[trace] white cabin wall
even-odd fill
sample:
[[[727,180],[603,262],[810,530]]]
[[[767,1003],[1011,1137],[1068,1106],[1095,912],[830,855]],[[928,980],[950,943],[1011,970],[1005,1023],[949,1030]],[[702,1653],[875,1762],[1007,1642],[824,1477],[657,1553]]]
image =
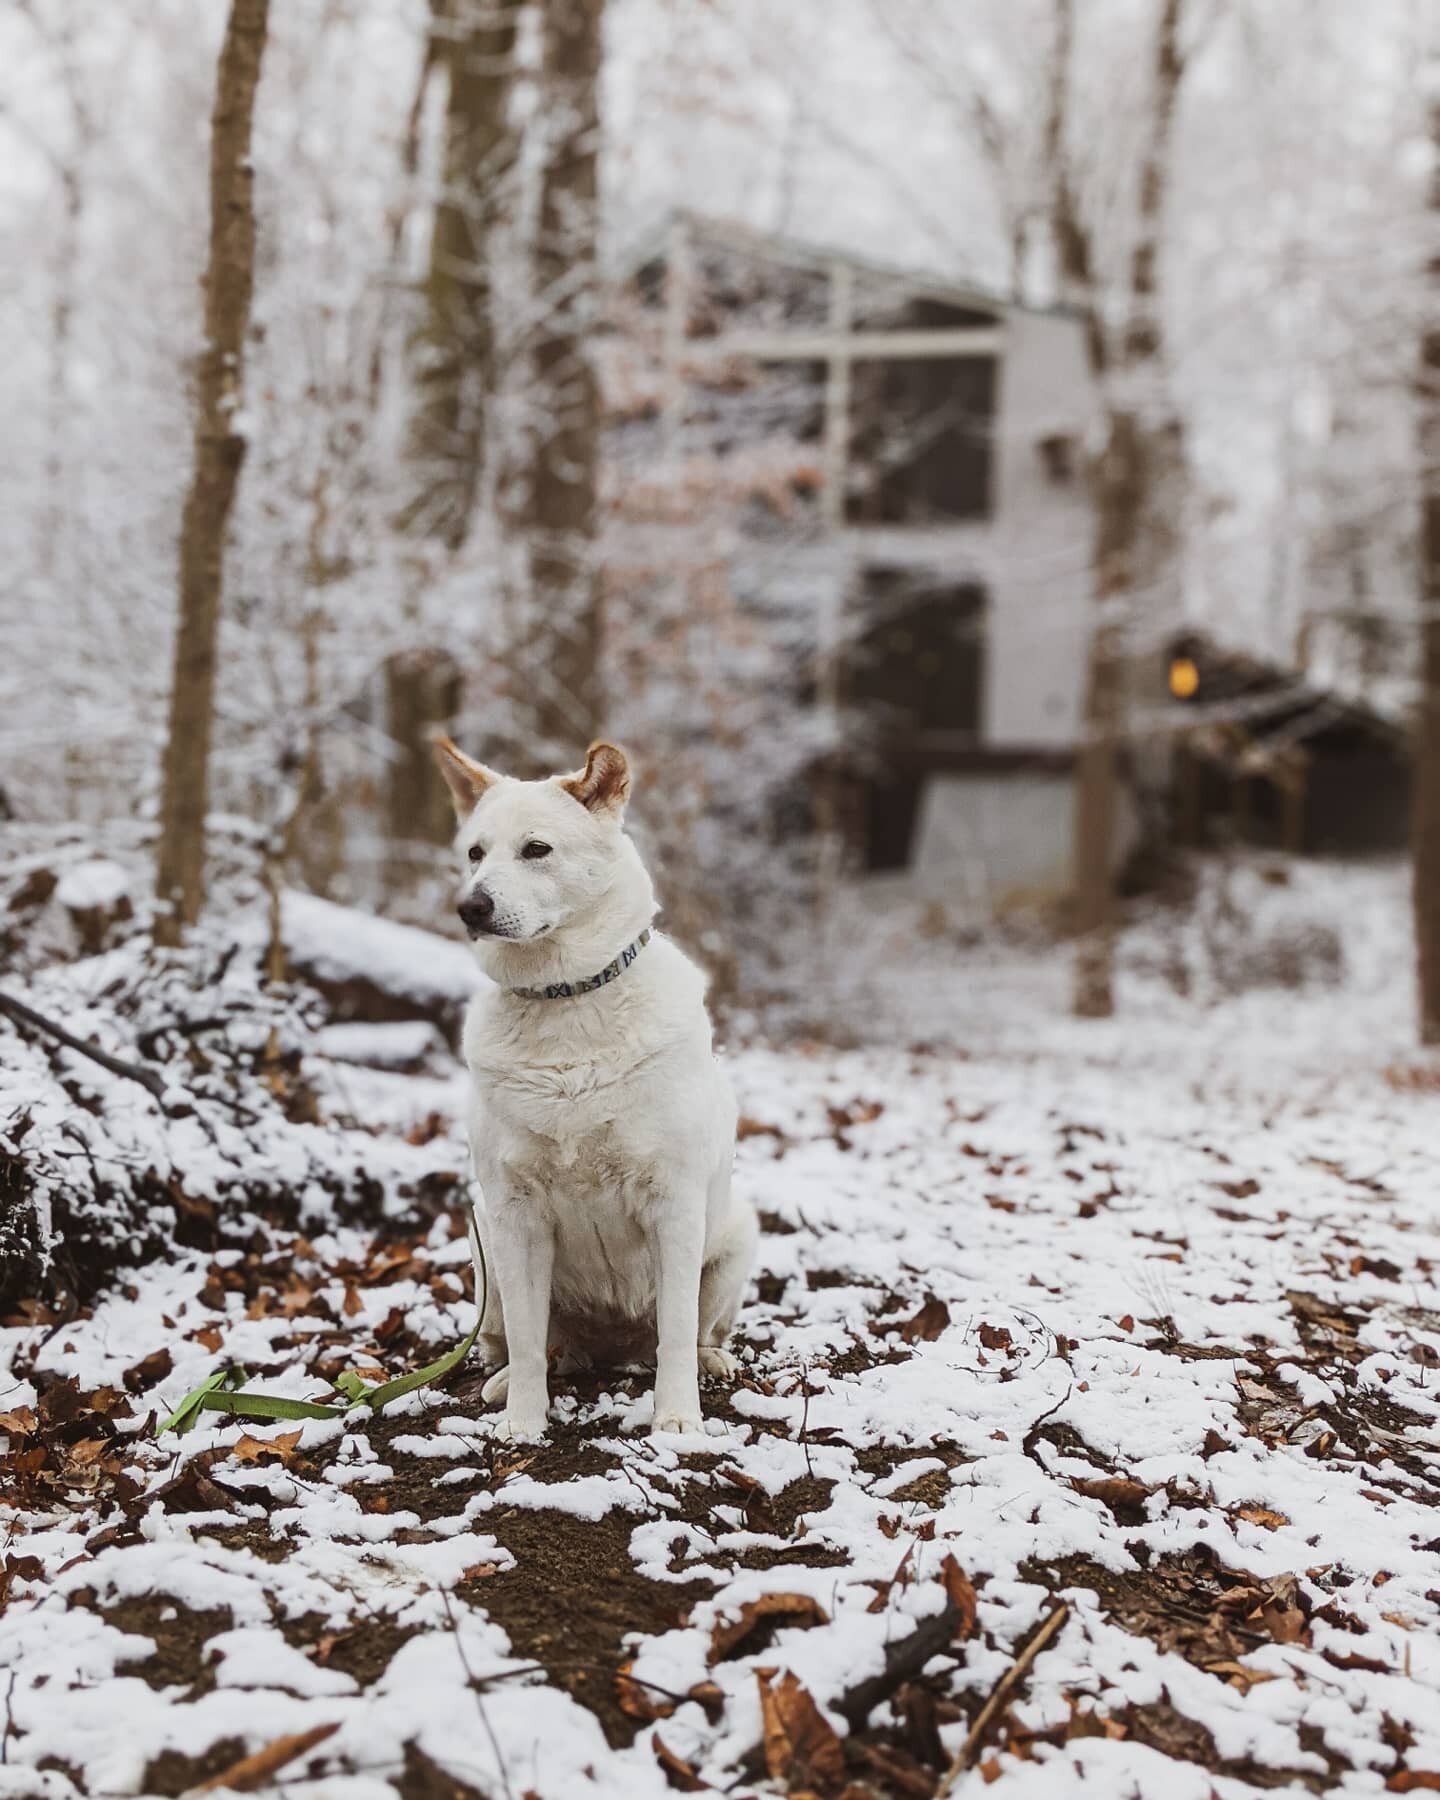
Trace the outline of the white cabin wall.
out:
[[[1095,402],[1080,324],[1068,315],[1015,312],[1008,315],[996,413],[995,504],[983,732],[987,746],[1072,747],[1078,735],[1089,615],[1092,518],[1083,463]],[[1057,432],[1073,439],[1070,478],[1064,482],[1054,480],[1039,449],[1040,440]]]

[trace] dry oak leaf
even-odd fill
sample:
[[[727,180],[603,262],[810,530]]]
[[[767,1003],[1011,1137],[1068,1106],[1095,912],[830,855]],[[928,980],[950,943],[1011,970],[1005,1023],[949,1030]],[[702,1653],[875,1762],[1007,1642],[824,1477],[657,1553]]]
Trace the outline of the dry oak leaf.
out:
[[[973,1633],[976,1625],[978,1602],[976,1591],[968,1575],[960,1566],[952,1554],[947,1554],[942,1563],[940,1572],[947,1598],[958,1614],[953,1641],[966,1641]]]
[[[243,1462],[256,1463],[272,1458],[287,1466],[292,1461],[302,1433],[298,1428],[295,1432],[279,1433],[267,1439],[244,1434],[231,1449],[230,1453],[235,1459]]]
[[[1420,1770],[1401,1770],[1390,1777],[1386,1783],[1387,1791],[1404,1793],[1420,1791],[1440,1792],[1440,1771]]]
[[[22,1406],[11,1411],[0,1414],[0,1430],[8,1434],[23,1436],[33,1435],[38,1423],[36,1415],[30,1407]]]
[[[783,1142],[786,1134],[780,1127],[742,1114],[737,1122],[737,1140],[742,1142],[757,1136],[766,1136]]]
[[[638,1681],[630,1674],[634,1662],[627,1661],[619,1666],[614,1677],[615,1697],[620,1710],[628,1717],[645,1723],[672,1716],[676,1703],[648,1684]]]
[[[1257,1503],[1239,1507],[1235,1510],[1234,1517],[1273,1530],[1290,1523],[1288,1516]]]
[[[1138,1507],[1148,1499],[1154,1490],[1132,1478],[1116,1476],[1112,1477],[1071,1477],[1069,1484],[1074,1491],[1086,1497],[1093,1498],[1108,1506]]]
[[[173,1363],[169,1348],[161,1347],[124,1371],[122,1379],[126,1388],[133,1393],[153,1386],[166,1379],[172,1371]]]
[[[792,1789],[797,1786],[838,1787],[845,1779],[844,1754],[840,1738],[792,1672],[785,1670],[774,1686],[775,1669],[756,1669],[762,1714],[764,1755],[769,1775]]]
[[[716,1622],[712,1635],[710,1659],[712,1663],[745,1654],[745,1642],[765,1626],[806,1628],[829,1623],[828,1613],[810,1596],[802,1593],[772,1593],[743,1604],[736,1619]]]
[[[665,1745],[657,1731],[651,1737],[652,1748],[669,1785],[674,1790],[686,1793],[713,1791],[699,1776],[694,1767]]]
[[[943,1301],[932,1297],[926,1301],[914,1316],[903,1323],[900,1329],[900,1336],[905,1343],[914,1343],[918,1341],[935,1341],[950,1323],[949,1309]]]
[[[1223,1660],[1203,1665],[1206,1672],[1225,1677],[1228,1684],[1242,1692],[1246,1692],[1252,1687],[1280,1678],[1278,1673],[1252,1668],[1238,1661]]]

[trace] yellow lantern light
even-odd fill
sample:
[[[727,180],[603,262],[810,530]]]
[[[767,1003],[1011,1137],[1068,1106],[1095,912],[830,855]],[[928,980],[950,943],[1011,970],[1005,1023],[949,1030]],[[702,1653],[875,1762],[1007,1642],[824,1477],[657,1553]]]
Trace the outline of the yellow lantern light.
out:
[[[1190,657],[1174,657],[1170,663],[1168,680],[1170,691],[1175,698],[1185,700],[1194,696],[1199,687],[1199,672],[1196,664]]]

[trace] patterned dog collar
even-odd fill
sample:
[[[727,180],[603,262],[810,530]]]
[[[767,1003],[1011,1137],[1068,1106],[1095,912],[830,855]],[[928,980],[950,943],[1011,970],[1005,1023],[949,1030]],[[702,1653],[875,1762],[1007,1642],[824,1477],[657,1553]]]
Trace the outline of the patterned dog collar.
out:
[[[652,936],[652,928],[646,927],[637,939],[595,975],[575,981],[549,984],[540,988],[518,987],[509,990],[513,995],[527,999],[546,1000],[576,997],[597,990],[615,980],[633,963]]]

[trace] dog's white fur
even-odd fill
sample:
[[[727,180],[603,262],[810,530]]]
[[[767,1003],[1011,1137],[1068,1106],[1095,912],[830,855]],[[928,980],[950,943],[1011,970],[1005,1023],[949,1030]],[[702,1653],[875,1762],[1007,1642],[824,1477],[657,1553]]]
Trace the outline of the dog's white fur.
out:
[[[439,739],[435,752],[460,818],[457,847],[466,865],[461,907],[482,888],[494,903],[493,916],[471,934],[480,964],[496,985],[472,1001],[463,1042],[474,1085],[469,1137],[481,1198],[475,1214],[490,1280],[480,1335],[486,1356],[505,1366],[486,1384],[485,1397],[506,1399],[502,1433],[515,1441],[543,1436],[548,1412],[547,1352],[622,1342],[639,1327],[656,1352],[653,1430],[694,1432],[702,1425],[697,1368],[728,1377],[737,1366],[726,1350],[756,1247],[754,1210],[730,1191],[737,1105],[713,1053],[701,972],[658,932],[616,980],[570,999],[525,999],[512,992],[595,975],[640,935],[657,911],[651,880],[622,824],[631,779],[624,754],[609,744],[592,746],[584,773],[532,782],[500,776]],[[543,858],[521,853],[536,842],[551,847]]]

